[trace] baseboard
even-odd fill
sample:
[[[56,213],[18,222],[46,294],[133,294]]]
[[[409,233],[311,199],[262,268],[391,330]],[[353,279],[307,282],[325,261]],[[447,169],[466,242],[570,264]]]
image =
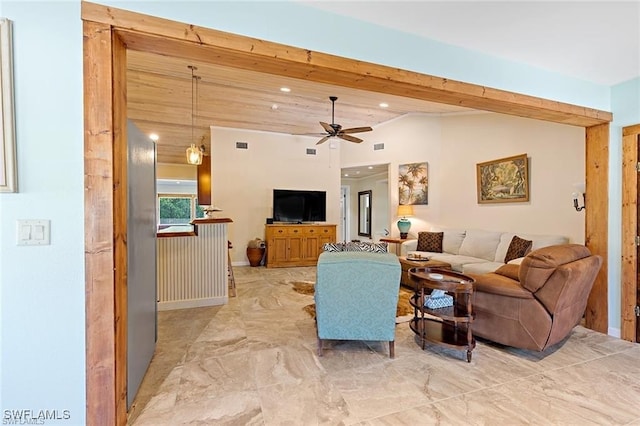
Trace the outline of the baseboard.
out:
[[[158,302],[157,306],[159,311],[173,310],[182,309],[202,307],[209,306],[216,306],[223,305],[228,303],[228,296],[223,296],[225,297],[220,297],[201,299],[184,300],[174,301]]]

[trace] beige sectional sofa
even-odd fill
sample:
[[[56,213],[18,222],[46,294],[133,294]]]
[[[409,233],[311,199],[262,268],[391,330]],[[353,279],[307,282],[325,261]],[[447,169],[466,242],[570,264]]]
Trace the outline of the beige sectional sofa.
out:
[[[504,259],[512,239],[516,235],[523,239],[532,241],[531,251],[552,245],[567,244],[569,241],[567,237],[559,235],[535,235],[531,234],[471,229],[432,228],[429,232],[443,232],[442,247],[442,253],[436,252],[417,252],[430,258],[451,264],[452,270],[464,273],[481,274],[493,272],[505,264]],[[409,252],[416,252],[418,240],[412,240],[402,243],[401,250],[401,255],[406,257]],[[511,264],[520,264],[523,258],[521,257],[507,262]]]

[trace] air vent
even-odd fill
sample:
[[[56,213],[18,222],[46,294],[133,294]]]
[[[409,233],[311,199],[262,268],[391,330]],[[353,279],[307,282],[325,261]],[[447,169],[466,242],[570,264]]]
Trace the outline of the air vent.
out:
[[[248,149],[248,143],[246,142],[236,142],[236,149]]]
[[[377,143],[379,144],[374,144],[374,150],[383,150],[384,148],[384,143]]]
[[[316,155],[316,149],[312,148],[307,148],[306,150],[306,154],[309,155]]]

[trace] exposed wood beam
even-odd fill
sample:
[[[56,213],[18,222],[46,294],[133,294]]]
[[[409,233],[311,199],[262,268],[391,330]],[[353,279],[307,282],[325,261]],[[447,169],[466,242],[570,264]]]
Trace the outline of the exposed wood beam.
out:
[[[586,127],[612,121],[611,113],[593,109],[443,78],[302,49],[159,18],[141,20],[136,13],[94,4],[83,1],[82,18],[112,25],[117,28],[128,49],[136,50],[183,58],[196,58],[201,61],[243,69],[258,69],[262,72],[372,91],[524,117]]]

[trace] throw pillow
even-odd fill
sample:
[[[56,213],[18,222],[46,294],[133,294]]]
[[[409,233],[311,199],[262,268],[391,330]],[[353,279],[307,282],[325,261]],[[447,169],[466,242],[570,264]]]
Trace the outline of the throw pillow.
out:
[[[532,241],[523,239],[518,237],[519,236],[514,236],[512,239],[508,249],[505,256],[504,262],[507,263],[512,260],[517,258],[524,257],[531,248],[532,246]]]
[[[443,232],[418,232],[418,241],[416,251],[431,252],[442,253]]]
[[[369,251],[376,253],[384,253],[388,252],[388,245],[385,241],[380,243],[371,243],[369,249]]]
[[[366,242],[355,242],[347,242],[344,247],[342,251],[358,251],[380,253],[386,253],[388,250],[388,244],[385,242],[380,243]]]
[[[344,244],[342,243],[326,243],[322,245],[323,251],[332,252],[339,252],[343,251]]]

